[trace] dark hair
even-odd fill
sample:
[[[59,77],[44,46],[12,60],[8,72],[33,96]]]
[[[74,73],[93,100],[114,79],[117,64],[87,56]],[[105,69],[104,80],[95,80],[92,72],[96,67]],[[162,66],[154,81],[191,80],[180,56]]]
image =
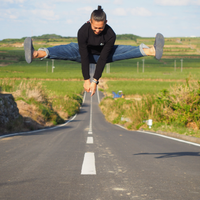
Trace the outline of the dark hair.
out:
[[[106,15],[101,6],[98,6],[98,9],[93,11],[91,15],[91,20],[94,19],[96,21],[104,21],[105,23],[106,19]]]

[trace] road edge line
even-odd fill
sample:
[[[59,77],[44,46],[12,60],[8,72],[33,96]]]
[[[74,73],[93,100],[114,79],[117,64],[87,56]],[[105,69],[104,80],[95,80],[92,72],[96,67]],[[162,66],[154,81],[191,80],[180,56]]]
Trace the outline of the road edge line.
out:
[[[129,130],[122,126],[118,124],[113,124],[125,130],[133,132],[137,132],[144,133],[156,136],[162,137],[173,140],[188,144],[194,145],[195,146],[199,146],[200,148],[200,144],[198,143],[193,142],[189,141],[189,139],[187,140],[181,139],[174,136],[175,137],[167,135],[163,133],[164,134],[159,133],[155,133],[146,131],[137,130],[133,131]],[[179,138],[180,137],[182,136],[178,134]]]
[[[157,136],[173,140],[184,143],[189,144],[196,146],[199,146],[200,148],[200,144],[193,142],[188,141],[183,139],[180,139],[175,137],[169,136],[162,134],[145,131],[141,131],[139,130],[136,132],[144,133]]]
[[[23,132],[13,133],[2,135],[1,134],[0,139],[2,138],[15,136],[19,135],[23,135],[28,134],[40,132],[44,131],[51,130],[62,127],[66,125],[70,122],[74,120],[76,118],[77,114],[75,114],[72,118],[68,120],[63,124],[58,125],[53,127],[49,127],[37,130]],[[86,96],[86,92],[84,92],[83,101],[82,105],[84,104]],[[81,110],[81,107],[80,108]]]

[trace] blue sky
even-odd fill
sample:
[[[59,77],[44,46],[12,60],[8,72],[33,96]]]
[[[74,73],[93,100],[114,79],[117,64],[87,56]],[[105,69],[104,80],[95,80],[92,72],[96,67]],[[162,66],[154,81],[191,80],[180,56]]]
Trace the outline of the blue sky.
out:
[[[181,37],[196,36],[200,37],[200,0],[118,0],[41,0],[0,0],[0,25],[1,29],[0,34],[0,40],[7,38],[20,38],[28,36],[36,36],[44,34],[57,34],[63,36],[77,36],[77,31],[90,17],[91,12],[99,5],[103,5],[102,6],[107,15],[108,24],[112,27],[116,34],[133,34],[145,37],[154,37],[157,32],[161,32],[166,37]]]

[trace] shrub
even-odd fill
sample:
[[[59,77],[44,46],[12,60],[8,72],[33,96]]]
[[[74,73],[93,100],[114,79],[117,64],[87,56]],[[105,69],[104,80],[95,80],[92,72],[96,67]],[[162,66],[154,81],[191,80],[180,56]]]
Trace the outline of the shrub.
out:
[[[104,98],[100,105],[101,109],[105,116],[108,121],[112,123],[123,124],[129,129],[138,129],[144,125],[145,120],[152,119],[154,123],[158,123],[171,125],[175,125],[179,127],[187,127],[189,123],[195,123],[199,130],[200,127],[200,82],[196,83],[191,83],[190,84],[188,80],[185,85],[179,85],[172,87],[168,90],[165,89],[155,95],[143,95],[141,101],[133,100],[118,99],[114,100],[113,98],[109,97]],[[122,117],[128,119],[127,122],[121,121]]]

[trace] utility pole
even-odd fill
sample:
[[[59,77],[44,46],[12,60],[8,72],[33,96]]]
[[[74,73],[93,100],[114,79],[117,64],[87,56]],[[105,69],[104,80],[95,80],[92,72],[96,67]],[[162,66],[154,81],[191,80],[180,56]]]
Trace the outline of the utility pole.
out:
[[[183,59],[181,59],[181,73],[183,69]]]

